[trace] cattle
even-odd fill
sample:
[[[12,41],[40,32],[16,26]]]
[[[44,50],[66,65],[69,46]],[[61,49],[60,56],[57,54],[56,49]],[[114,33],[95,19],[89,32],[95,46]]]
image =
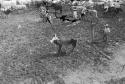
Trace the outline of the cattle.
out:
[[[71,39],[73,38],[69,39],[65,40],[67,39],[63,40],[65,39],[59,39],[56,34],[55,35],[50,41],[50,42],[55,44],[58,48],[58,50],[57,54],[59,54],[59,56],[62,52],[62,47],[65,46],[67,47],[68,46],[72,45],[72,50],[71,48],[70,52],[73,52],[74,48],[75,49],[77,42],[77,40],[75,39]]]
[[[17,10],[20,9],[18,10],[22,9],[26,9],[28,7],[25,5],[16,5],[12,7],[13,9]]]
[[[46,6],[48,2],[44,1],[34,1],[34,4],[36,8],[40,8],[42,6]]]
[[[84,7],[81,12],[81,17],[85,16],[87,12],[91,12],[95,13],[95,17],[98,18],[98,14],[97,10],[92,9],[88,9],[85,7]]]
[[[61,20],[63,22],[67,21],[73,23],[74,23],[80,20],[81,19],[70,19],[68,15],[61,15],[60,17],[56,17],[56,18]]]
[[[12,9],[26,9],[27,8],[26,4],[27,3],[29,2],[26,2],[27,1],[29,1],[27,0],[25,1],[24,0],[23,0],[19,1],[21,0],[15,0],[17,1],[13,0],[12,0],[10,1],[2,1],[1,4],[2,11],[4,11],[4,13],[8,14],[12,11],[14,10]],[[22,1],[24,1],[22,2],[20,2]],[[24,3],[23,2],[25,2],[26,3]]]
[[[113,17],[120,13],[121,12],[123,12],[123,9],[121,8],[110,7],[109,6],[108,11],[102,13],[105,15],[111,15]]]
[[[100,4],[99,2],[95,7],[95,9],[101,13],[104,17],[114,17],[121,12],[123,12],[123,9],[121,7],[121,3],[114,2],[110,3],[112,2],[108,3],[104,1],[104,2]]]
[[[14,1],[1,1],[0,4],[0,11],[2,12],[2,16],[1,14],[2,18],[3,16],[8,17],[8,16],[12,11],[12,6],[15,6],[16,4],[16,2]]]
[[[70,20],[66,17],[69,15],[63,15],[59,17],[55,17],[58,19],[59,18],[62,22]]]
[[[11,9],[7,9],[1,8],[1,11],[5,13],[4,14],[8,15],[9,14],[13,11]]]
[[[53,3],[60,3],[62,1],[60,0],[52,0]]]
[[[20,5],[24,5],[32,3],[31,2],[31,0],[17,0]]]
[[[8,16],[12,11],[12,9],[10,8],[2,8],[0,9],[1,13],[1,17],[3,18],[7,18]]]
[[[26,9],[27,8],[26,5],[17,5],[13,8],[18,9]]]
[[[55,3],[44,1],[39,1],[41,2],[36,2],[35,4],[37,8],[40,8],[41,6],[46,8],[48,10],[54,9],[54,13],[56,17],[57,15],[58,10],[59,11],[61,15],[62,13],[62,5],[59,3]]]
[[[12,0],[14,1],[2,1],[1,4],[1,8],[5,8],[9,6],[10,7],[12,7],[16,5],[16,1]]]
[[[92,12],[95,13],[95,15],[98,18],[97,13],[99,13],[97,11],[92,8],[95,6],[95,2],[93,2],[92,0],[88,0],[88,1],[74,1],[74,3],[73,3],[73,16],[74,16],[74,18],[78,18],[78,12],[76,12],[80,10],[81,11],[81,14],[80,15],[81,15],[81,18],[86,15],[87,12]],[[74,4],[76,5],[74,6]],[[76,4],[75,3],[76,3]]]
[[[62,14],[62,8],[63,8],[61,4],[57,3],[50,3],[47,7],[46,5],[47,9],[54,9],[55,11],[55,16],[57,16],[57,11],[61,12],[59,13]]]
[[[25,6],[30,7],[32,1],[30,0],[17,0],[16,3],[18,5],[27,5]]]

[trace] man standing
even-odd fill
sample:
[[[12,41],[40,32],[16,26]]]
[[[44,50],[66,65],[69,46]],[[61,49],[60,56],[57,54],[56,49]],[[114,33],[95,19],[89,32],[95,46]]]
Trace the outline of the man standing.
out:
[[[79,1],[75,0],[72,2],[73,7],[72,5],[73,9],[73,17],[76,19],[78,19],[78,14],[77,10],[78,2]]]
[[[52,18],[49,14],[48,11],[45,7],[41,6],[40,9],[40,18],[43,18],[43,21],[48,22],[51,24],[54,22],[52,22]]]

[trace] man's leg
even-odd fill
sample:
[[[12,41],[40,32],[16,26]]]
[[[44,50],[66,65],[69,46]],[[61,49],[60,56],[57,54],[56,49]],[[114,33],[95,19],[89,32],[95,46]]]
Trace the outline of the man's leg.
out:
[[[73,11],[73,15],[75,19],[78,19],[78,16],[77,11]]]
[[[60,55],[62,52],[62,45],[59,45],[58,48],[58,52],[56,52]]]
[[[46,17],[47,23],[48,21],[51,25],[52,24],[49,17]]]

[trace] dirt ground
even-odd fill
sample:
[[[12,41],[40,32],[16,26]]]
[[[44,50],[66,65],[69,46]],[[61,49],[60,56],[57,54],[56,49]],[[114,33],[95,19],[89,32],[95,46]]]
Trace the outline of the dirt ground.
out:
[[[89,18],[92,18],[86,21],[82,21],[78,24],[74,26],[70,25],[70,23],[62,23],[58,20],[54,19],[54,23],[55,24],[51,25],[48,23],[42,23],[42,22],[35,10],[24,13],[16,14],[12,14],[6,19],[0,19],[0,74],[0,84],[124,84],[125,82],[125,71],[124,67],[125,63],[125,57],[124,31],[125,31],[124,26],[125,24],[124,19],[125,21],[123,14],[120,15],[116,18],[99,18],[98,24],[96,23],[95,25],[91,25],[90,20],[94,21],[93,22],[97,21],[97,19],[92,17]],[[101,59],[103,60],[101,64],[98,64],[99,63],[92,58],[96,57],[98,58],[98,56],[94,53],[96,53],[94,49],[91,49],[91,46],[89,46],[84,42],[91,39],[91,37],[90,30],[92,26],[97,32],[102,26],[101,22],[106,23],[108,23],[111,27],[111,32],[109,35],[109,41],[110,39],[109,45],[105,48],[108,52],[112,53],[111,57],[112,59],[111,60]],[[59,36],[59,37],[65,39],[70,38],[74,38],[78,40],[77,46],[72,54],[68,55],[61,56],[59,57],[52,53],[50,52],[54,52],[57,50],[56,49],[55,45],[50,43],[49,41],[52,37],[56,32]],[[96,62],[97,62],[97,64],[93,64]],[[66,26],[69,25],[71,26]]]

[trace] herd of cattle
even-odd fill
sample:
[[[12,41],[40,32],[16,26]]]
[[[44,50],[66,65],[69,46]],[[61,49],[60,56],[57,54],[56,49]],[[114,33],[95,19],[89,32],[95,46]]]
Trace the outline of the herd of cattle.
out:
[[[104,15],[111,14],[114,16],[121,12],[123,12],[123,10],[121,6],[124,6],[124,3],[120,0],[103,0],[96,2],[92,0],[38,0],[40,1],[36,0],[33,1],[29,0],[8,0],[6,1],[1,1],[0,4],[0,11],[6,15],[8,15],[15,10],[24,9],[30,8],[32,6],[38,9],[39,11],[40,18],[45,19],[45,21],[51,23],[49,24],[53,24],[52,18],[50,10],[53,9],[54,11],[53,13],[55,18],[59,18],[60,20],[64,22],[65,21],[69,21],[73,23],[76,22],[80,21],[82,17],[86,16],[86,14],[90,12],[96,16],[93,17],[99,18],[98,15],[98,11],[100,11],[101,10]],[[51,43],[53,43],[57,45],[59,47],[58,52],[59,54],[63,52],[62,51],[61,49],[63,45],[72,45],[73,47],[72,52],[76,46],[77,40],[74,39],[64,40],[59,39],[55,33],[55,37],[52,38]],[[63,14],[63,7],[65,6],[69,6],[72,13],[73,19],[70,19],[68,18],[68,14]],[[110,32],[109,28],[106,23],[105,28],[105,29],[103,33],[103,39],[106,43],[107,39],[107,32]],[[61,16],[59,17],[57,16],[58,12]],[[95,42],[94,42],[92,43],[97,43]]]
[[[40,13],[40,17],[42,18],[45,17],[47,21],[52,22],[51,19],[52,17],[50,15],[50,11],[48,10],[53,9],[56,11],[54,13],[56,18],[58,18],[63,21],[65,21],[65,20],[74,22],[79,20],[89,12],[93,13],[94,15],[95,13],[95,17],[98,18],[98,11],[102,10],[100,11],[102,11],[104,15],[110,14],[111,16],[111,13],[113,17],[114,16],[121,12],[123,12],[123,8],[122,10],[121,6],[124,6],[123,2],[116,0],[118,1],[112,1],[107,0],[99,2],[94,2],[91,0],[82,1],[80,0],[71,0],[67,2],[61,1],[57,3],[50,2],[46,1],[42,1],[41,3],[36,3],[34,4],[38,7],[36,8],[39,8]],[[74,20],[71,20],[67,18],[68,16],[67,14],[63,14],[62,11],[64,6],[67,6],[68,5],[70,9],[71,12],[72,10],[72,13]],[[57,17],[58,10],[61,16],[59,17]]]
[[[25,9],[31,7],[31,5],[33,5],[37,7],[37,8],[41,8],[41,9],[44,15],[45,10],[47,13],[50,8],[51,8],[55,10],[55,17],[57,12],[57,11],[61,11],[59,12],[62,13],[63,6],[68,5],[70,6],[72,11],[73,11],[73,14],[74,18],[78,18],[78,14],[77,11],[80,11],[81,13],[81,15],[85,15],[88,12],[94,12],[96,17],[98,17],[98,13],[96,9],[95,10],[95,6],[100,6],[103,10],[104,8],[104,13],[110,12],[114,12],[113,11],[117,13],[120,13],[118,12],[122,11],[121,6],[124,5],[123,1],[119,0],[105,0],[97,2],[95,2],[92,0],[1,0],[0,3],[0,11],[6,14],[7,15],[11,13],[12,11],[20,9]]]
[[[40,10],[40,15],[44,16],[45,19],[46,17],[46,21],[47,21],[51,24],[52,24],[51,17],[50,15],[49,17],[49,7],[52,7],[50,8],[55,9],[55,18],[58,18],[63,21],[71,21],[73,24],[73,22],[77,22],[81,20],[82,17],[86,16],[86,13],[89,12],[95,13],[95,17],[98,18],[99,18],[98,15],[98,11],[95,6],[102,8],[102,11],[104,15],[107,14],[112,14],[114,16],[118,14],[119,12],[123,12],[123,8],[122,10],[121,5],[123,5],[123,4],[117,1],[118,2],[114,2],[114,5],[112,2],[98,3],[98,2],[96,3],[90,0],[88,1],[84,1],[72,0],[74,1],[70,1],[69,3],[66,3],[71,6],[71,9],[73,13],[72,14],[74,19],[70,20],[68,17],[67,19],[68,15],[66,14],[62,14],[62,8],[63,8],[61,4],[59,6],[59,2],[58,4],[52,3],[44,2],[39,6],[41,11]],[[72,52],[76,46],[77,42],[77,40],[75,39],[71,39],[73,38],[66,40],[58,38],[56,34],[55,35],[50,42],[53,43],[59,47],[58,50],[57,54],[58,52],[59,56],[62,52],[62,46],[65,46],[72,45],[72,48],[70,52]],[[103,37],[102,38],[103,40],[101,42],[107,43],[108,39],[108,33],[110,33],[110,28],[108,24],[104,24],[104,28],[105,27],[103,31],[102,32]],[[59,10],[61,14],[61,17],[57,17],[56,11],[58,11]],[[96,41],[93,40],[91,43],[93,44],[97,44],[100,42]],[[78,18],[78,13],[81,13],[79,15],[81,16],[79,17]],[[82,12],[77,12],[80,10]],[[111,58],[106,57],[109,59]]]

